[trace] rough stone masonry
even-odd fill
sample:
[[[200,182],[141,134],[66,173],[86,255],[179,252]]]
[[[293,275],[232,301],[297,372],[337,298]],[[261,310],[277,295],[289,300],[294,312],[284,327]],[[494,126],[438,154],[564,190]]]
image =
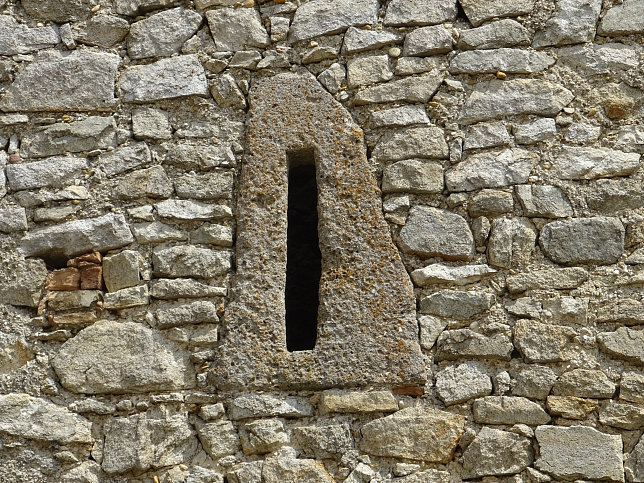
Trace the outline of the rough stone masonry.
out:
[[[644,482],[644,37],[644,1],[631,0],[0,0],[0,481],[10,483],[296,483]],[[320,261],[313,349],[289,349],[287,300],[289,249],[291,167],[308,163],[311,168]]]

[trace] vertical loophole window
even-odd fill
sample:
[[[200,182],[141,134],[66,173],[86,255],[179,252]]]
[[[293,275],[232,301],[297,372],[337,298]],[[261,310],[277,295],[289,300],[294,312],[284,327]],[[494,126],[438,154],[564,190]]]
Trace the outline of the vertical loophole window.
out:
[[[318,233],[318,194],[314,153],[312,149],[287,152],[288,172],[287,261],[285,299],[286,343],[289,352],[315,349],[317,334],[317,317],[319,302],[319,286],[321,274],[321,256]]]

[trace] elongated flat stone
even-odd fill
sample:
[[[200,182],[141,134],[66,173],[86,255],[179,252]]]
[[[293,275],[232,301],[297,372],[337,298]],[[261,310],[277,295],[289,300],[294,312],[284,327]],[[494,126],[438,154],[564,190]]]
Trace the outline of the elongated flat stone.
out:
[[[498,17],[513,17],[531,13],[536,0],[518,0],[514,1],[500,0],[459,0],[467,17],[475,27],[486,21]]]
[[[60,40],[57,29],[53,26],[33,28],[29,28],[26,24],[21,24],[16,21],[14,17],[7,15],[0,15],[0,55],[10,55],[23,54],[55,46]]]
[[[68,183],[70,178],[80,175],[83,169],[88,168],[87,158],[56,157],[44,160],[29,163],[11,164],[7,166],[6,171],[9,186],[13,191],[46,187],[61,187]]]
[[[194,95],[199,96],[207,96],[209,92],[204,69],[198,59],[197,55],[186,55],[160,60],[152,64],[131,67],[126,70],[119,80],[119,87],[125,102],[143,102],[175,98]]]
[[[525,79],[517,79],[506,81],[494,80],[480,83],[475,86],[474,90],[468,99],[461,113],[461,121],[469,123],[500,118],[506,116],[525,114],[534,114],[544,116],[554,116],[573,100],[574,96],[569,90],[558,84],[543,80]]]
[[[70,257],[93,251],[103,252],[111,249],[118,248],[133,242],[134,238],[123,215],[108,214],[97,218],[76,220],[48,227],[41,228],[30,231],[22,240],[20,244],[20,250],[27,256],[38,256],[45,255],[49,257],[58,256]]]
[[[640,165],[640,155],[636,153],[628,153],[608,148],[576,147],[564,146],[557,151],[553,157],[552,171],[560,178],[573,180],[601,178],[619,176],[626,176],[632,174]]]
[[[435,69],[430,72],[416,77],[410,77],[399,80],[392,81],[385,84],[362,89],[356,94],[355,101],[356,105],[402,101],[409,102],[426,102],[435,94],[443,80],[444,74]]]
[[[492,50],[477,50],[462,52],[455,56],[452,60],[449,67],[450,72],[455,74],[466,73],[474,74],[479,73],[495,73],[499,71],[510,73],[533,73],[543,71],[555,63],[555,59],[546,53],[530,51],[519,49],[500,48]]]
[[[599,32],[603,35],[624,35],[644,32],[644,6],[639,0],[626,0],[621,4],[615,5],[610,8],[603,18],[599,26]]]
[[[110,110],[118,101],[114,96],[115,79],[120,60],[118,55],[92,52],[85,50],[76,50],[70,54],[49,52],[38,57],[18,74],[0,103],[0,109],[5,112],[12,111]]]
[[[384,21],[385,25],[398,26],[427,25],[438,24],[449,20],[455,17],[457,13],[456,0],[393,0],[388,5]]]
[[[510,293],[515,294],[528,290],[543,289],[556,289],[563,290],[576,288],[588,280],[589,276],[588,271],[579,267],[574,267],[570,268],[556,268],[539,270],[508,276],[506,280]]]
[[[433,126],[428,127],[412,127],[384,135],[382,139],[376,146],[373,151],[372,155],[382,161],[395,161],[410,158],[424,158],[445,159],[448,155],[448,148],[445,138],[444,131],[440,128]]]
[[[599,15],[602,7],[602,0],[558,0],[555,13],[546,23],[543,29],[537,31],[532,45],[536,48],[550,46],[577,44],[593,40]]]

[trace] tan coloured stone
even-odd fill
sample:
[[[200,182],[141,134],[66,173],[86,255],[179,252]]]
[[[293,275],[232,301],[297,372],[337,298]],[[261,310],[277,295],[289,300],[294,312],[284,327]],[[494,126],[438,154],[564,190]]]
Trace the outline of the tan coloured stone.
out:
[[[363,438],[360,445],[360,449],[365,452],[377,456],[400,458],[406,458],[438,463],[445,463],[450,460],[460,438],[463,433],[465,420],[463,416],[427,408],[418,407],[403,409],[387,417],[375,420],[363,426],[362,431]]]
[[[599,404],[596,400],[580,398],[571,396],[558,396],[552,395],[547,397],[546,406],[551,414],[565,418],[572,419],[585,419],[592,413],[598,411],[599,407]]]
[[[319,406],[321,414],[332,413],[360,413],[383,412],[390,412],[397,411],[398,407],[397,401],[390,391],[367,391],[369,392],[328,390],[323,392],[320,399]]]

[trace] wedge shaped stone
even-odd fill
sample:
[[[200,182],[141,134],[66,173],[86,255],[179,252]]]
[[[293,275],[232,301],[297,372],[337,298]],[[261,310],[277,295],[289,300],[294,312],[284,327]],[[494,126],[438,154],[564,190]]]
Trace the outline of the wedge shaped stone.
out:
[[[249,96],[250,110],[246,129],[249,153],[242,167],[237,208],[237,270],[223,324],[225,328],[216,364],[211,375],[213,382],[221,387],[299,387],[318,388],[352,386],[374,383],[416,383],[426,378],[419,344],[413,288],[394,244],[383,216],[380,191],[369,170],[361,132],[348,113],[311,75],[284,73],[254,81]],[[287,199],[288,159],[301,159],[310,156],[314,158],[318,176],[319,247],[324,261],[320,281],[317,339],[313,350],[286,351],[285,304],[287,237]],[[290,120],[287,127],[281,121],[287,116]],[[259,295],[266,303],[256,304]]]
[[[530,13],[534,6],[536,0],[518,0],[514,1],[502,0],[460,0],[461,5],[467,17],[475,27],[486,21],[498,17],[513,17]]]

